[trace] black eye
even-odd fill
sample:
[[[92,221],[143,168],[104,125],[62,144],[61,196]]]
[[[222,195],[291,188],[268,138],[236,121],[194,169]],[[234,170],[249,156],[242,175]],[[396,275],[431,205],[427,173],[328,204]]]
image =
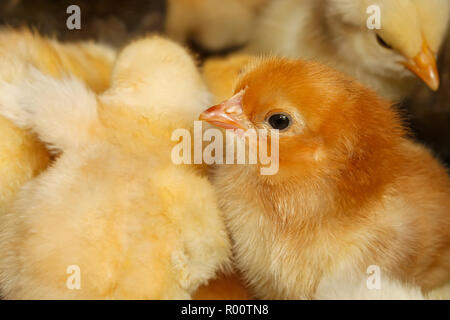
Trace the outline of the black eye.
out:
[[[268,122],[271,126],[272,128],[277,129],[281,131],[286,129],[291,125],[292,121],[290,116],[286,114],[280,113],[276,113],[278,114],[274,114],[269,117]]]
[[[393,49],[392,46],[387,43],[381,36],[377,34],[376,37],[379,44],[383,47],[387,49]]]

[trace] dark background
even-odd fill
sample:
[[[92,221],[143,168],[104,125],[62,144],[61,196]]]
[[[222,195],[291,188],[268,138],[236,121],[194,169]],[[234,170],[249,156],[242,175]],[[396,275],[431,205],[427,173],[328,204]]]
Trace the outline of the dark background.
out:
[[[124,44],[130,39],[149,32],[162,32],[165,12],[165,0],[44,0],[0,0],[0,25],[21,26],[26,25],[35,27],[44,34],[57,37],[62,40],[83,40],[90,39],[105,42],[115,46],[120,46]],[[66,26],[66,19],[70,16],[66,12],[67,7],[74,4],[81,8],[81,30],[68,30]]]
[[[131,39],[147,33],[164,32],[165,0],[73,0],[69,1],[61,0],[0,0],[0,25],[21,26],[27,25],[35,28],[44,34],[56,37],[61,40],[84,40],[91,39],[107,43],[119,48]],[[419,87],[409,99],[400,106],[404,111],[407,121],[413,128],[414,137],[418,139],[433,149],[436,155],[450,164],[450,41],[446,40],[439,61],[439,66],[441,73],[441,88],[437,93],[433,93],[424,86]],[[68,30],[66,26],[66,20],[68,16],[65,9],[72,4],[80,5],[81,11],[81,30]],[[199,52],[199,57],[205,57],[205,52]]]

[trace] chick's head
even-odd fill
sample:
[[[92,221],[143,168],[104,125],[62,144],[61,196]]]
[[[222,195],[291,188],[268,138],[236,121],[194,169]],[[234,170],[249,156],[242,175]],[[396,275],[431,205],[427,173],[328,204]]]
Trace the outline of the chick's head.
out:
[[[240,78],[235,89],[235,95],[228,100],[201,113],[200,119],[225,129],[233,129],[237,133],[251,129],[265,129],[276,133],[279,141],[279,176],[310,176],[332,171],[343,171],[350,166],[365,166],[370,167],[383,159],[383,153],[404,135],[401,121],[388,102],[378,97],[374,92],[341,73],[318,63],[295,60],[268,58],[254,63]],[[268,135],[268,149],[270,150],[271,135]]]
[[[139,115],[149,117],[164,117],[168,119],[175,119],[179,122],[192,122],[196,116],[210,101],[210,95],[203,81],[193,58],[183,47],[169,40],[157,36],[153,36],[137,40],[126,46],[120,53],[116,61],[112,74],[111,87],[101,98],[104,103],[110,105],[123,105],[129,107]]]
[[[350,0],[329,0],[324,7],[326,28],[330,36],[327,41],[333,41],[333,47],[338,49],[337,54],[346,59],[353,61],[365,72],[377,74],[382,77],[397,78],[407,77],[414,74],[420,78],[433,90],[437,90],[439,86],[439,77],[436,62],[436,58],[448,28],[450,5],[448,0],[364,0],[360,1]],[[378,14],[380,25],[371,24],[377,20],[371,20]]]

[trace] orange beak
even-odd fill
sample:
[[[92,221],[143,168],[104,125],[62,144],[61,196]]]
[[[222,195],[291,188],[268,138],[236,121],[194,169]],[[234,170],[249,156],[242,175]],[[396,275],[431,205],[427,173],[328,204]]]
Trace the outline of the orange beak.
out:
[[[211,107],[203,112],[200,116],[199,119],[207,122],[211,124],[225,129],[246,130],[248,129],[246,118],[242,106],[242,99],[245,91],[241,91],[228,100],[218,105]]]
[[[403,62],[402,64],[411,71],[415,74],[421,79],[429,86],[431,90],[435,91],[439,90],[440,82],[435,55],[434,55],[426,42],[424,42],[421,52],[413,59],[408,62]]]

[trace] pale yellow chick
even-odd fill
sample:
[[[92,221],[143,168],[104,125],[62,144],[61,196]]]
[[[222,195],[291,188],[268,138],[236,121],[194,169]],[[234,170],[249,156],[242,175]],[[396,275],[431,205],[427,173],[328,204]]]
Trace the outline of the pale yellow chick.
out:
[[[172,38],[180,42],[185,42],[192,40],[207,50],[214,51],[245,44],[250,38],[257,17],[261,10],[269,2],[266,0],[168,0],[168,11],[166,21],[166,31]]]
[[[105,46],[88,42],[62,44],[54,40],[48,39],[27,29],[16,30],[5,28],[0,30],[0,80],[12,83],[26,79],[29,75],[30,67],[34,67],[43,73],[58,78],[70,74],[85,82],[94,92],[103,92],[109,85],[112,65],[115,53],[112,49]],[[48,166],[50,160],[50,156],[43,144],[36,139],[34,135],[17,127],[8,120],[0,116],[0,214],[4,213],[13,200],[16,193],[21,186]]]
[[[320,61],[349,74],[376,90],[386,98],[400,100],[406,96],[417,82],[414,78],[414,74],[421,78],[433,91],[439,88],[439,77],[435,58],[439,51],[448,27],[450,4],[448,0],[285,0],[277,0],[270,3],[262,14],[248,47],[247,51],[254,53],[271,53],[292,58],[302,58]],[[374,19],[379,11],[380,29],[369,29],[368,25],[376,28]]]
[[[33,72],[34,79],[18,85],[3,84],[0,88],[0,112],[19,126],[30,128],[44,141],[63,151],[52,167],[30,182],[22,189],[10,213],[4,216],[0,224],[0,279],[1,295],[8,299],[79,299],[187,299],[202,284],[228,265],[230,253],[230,245],[212,187],[206,177],[201,176],[193,166],[177,166],[172,162],[171,153],[176,141],[171,141],[172,132],[179,128],[189,129],[200,112],[209,102],[209,95],[191,57],[178,44],[156,37],[136,41],[125,48],[119,56],[114,68],[111,88],[103,94],[97,96],[73,77],[58,81],[37,72]],[[68,270],[80,270],[80,289],[72,282]]]

